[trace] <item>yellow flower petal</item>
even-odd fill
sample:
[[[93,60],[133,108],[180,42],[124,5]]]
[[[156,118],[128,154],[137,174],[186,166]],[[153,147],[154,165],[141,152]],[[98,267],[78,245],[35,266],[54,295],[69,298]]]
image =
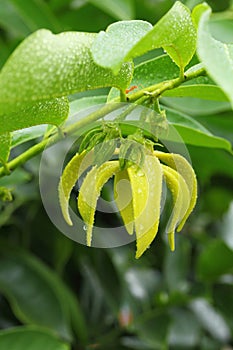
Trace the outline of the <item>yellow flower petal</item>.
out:
[[[132,191],[134,215],[136,236],[137,238],[137,245],[136,258],[139,258],[150,245],[157,233],[158,229],[160,214],[160,207],[162,187],[162,168],[157,158],[151,155],[146,155],[144,163],[141,169],[134,165],[127,169],[129,175]]]
[[[92,163],[93,156],[93,152],[88,153],[85,151],[80,154],[77,153],[70,161],[66,166],[60,179],[58,188],[59,200],[63,216],[66,221],[69,225],[73,225],[69,213],[69,200],[71,191],[78,179],[82,174]]]
[[[78,208],[81,215],[84,221],[87,226],[87,245],[91,247],[93,224],[94,226],[94,217],[96,209],[97,201],[100,195],[101,190],[104,185],[115,173],[119,171],[119,161],[110,161],[103,164],[99,167],[94,166],[87,175],[84,180],[79,192],[78,201]]]
[[[193,210],[195,206],[197,198],[197,181],[195,173],[192,167],[188,161],[182,156],[178,154],[159,152],[161,151],[154,151],[155,156],[159,158],[159,159],[170,167],[176,170],[184,179],[188,187],[190,194],[190,201],[189,206],[184,216],[177,229],[178,232],[181,231],[187,219]]]
[[[182,176],[176,171],[170,167],[162,165],[163,173],[166,183],[168,187],[171,192],[173,200],[173,210],[167,228],[169,242],[170,248],[173,252],[175,249],[175,232],[177,225],[181,222],[184,217],[186,212],[189,207],[190,199],[190,194],[186,183]]]
[[[130,181],[127,170],[123,170],[117,173],[116,174],[114,180],[114,198],[122,218],[127,231],[131,236],[133,234],[134,226],[134,216],[133,209],[132,196],[132,192],[130,184]]]

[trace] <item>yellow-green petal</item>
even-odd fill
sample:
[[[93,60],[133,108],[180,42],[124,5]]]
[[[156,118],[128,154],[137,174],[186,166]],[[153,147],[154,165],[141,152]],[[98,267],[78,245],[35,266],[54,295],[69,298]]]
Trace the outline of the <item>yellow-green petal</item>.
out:
[[[189,206],[182,220],[177,228],[177,230],[179,233],[182,229],[187,219],[193,210],[195,206],[197,198],[197,182],[196,175],[192,167],[188,161],[182,156],[178,154],[159,152],[161,151],[155,151],[154,153],[156,157],[160,158],[159,159],[170,167],[176,170],[184,179],[188,187],[190,194],[190,201]]]
[[[162,165],[163,173],[166,183],[168,187],[171,192],[173,200],[173,210],[168,224],[166,230],[168,233],[168,237],[170,248],[173,252],[175,249],[175,231],[178,225],[182,220],[186,213],[189,207],[190,199],[190,194],[186,183],[182,176],[176,171],[170,167],[166,166],[167,165]]]
[[[104,185],[115,173],[119,171],[119,161],[110,161],[106,162],[99,167],[95,166],[91,170],[86,176],[81,186],[78,198],[78,208],[81,215],[84,221],[87,226],[87,236],[86,238],[88,246],[91,246],[93,225],[94,225],[94,218],[96,209],[97,201],[100,195],[101,190]]]
[[[150,245],[157,233],[158,229],[160,214],[160,207],[162,187],[162,169],[160,163],[157,158],[151,155],[146,155],[144,163],[140,170],[135,164],[127,169],[129,175],[132,191],[135,227],[137,242],[136,258],[139,258]]]
[[[88,152],[84,151],[80,154],[76,154],[70,161],[66,166],[60,179],[58,188],[59,200],[63,216],[66,221],[69,225],[73,225],[69,213],[69,200],[72,189],[79,178],[86,169],[92,164],[93,156],[93,152]]]
[[[115,174],[114,183],[114,195],[115,201],[122,218],[127,231],[131,236],[133,234],[134,226],[134,215],[133,211],[132,192],[130,184],[130,180],[126,169],[122,170]]]

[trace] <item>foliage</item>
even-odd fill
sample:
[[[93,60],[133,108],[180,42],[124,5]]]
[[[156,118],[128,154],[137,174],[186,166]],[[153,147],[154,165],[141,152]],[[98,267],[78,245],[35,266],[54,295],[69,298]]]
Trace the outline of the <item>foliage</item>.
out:
[[[232,151],[233,128],[232,101],[232,13],[233,5],[231,1],[209,1],[203,4],[197,0],[175,2],[168,0],[157,2],[133,0],[124,1],[32,0],[1,0],[0,15],[0,121],[0,211],[1,242],[0,253],[0,349],[22,349],[37,350],[46,346],[52,349],[222,349],[226,346],[233,346],[233,303],[232,186],[233,182]],[[168,199],[161,220],[157,239],[139,261],[134,259],[134,246],[130,245],[112,249],[91,249],[77,244],[64,236],[50,223],[42,206],[38,186],[39,154],[49,145],[57,143],[66,135],[89,135],[80,146],[87,150],[98,144],[95,134],[108,142],[108,149],[116,136],[115,129],[131,145],[138,136],[138,125],[143,125],[143,140],[150,140],[159,154],[165,154],[160,142],[175,145],[179,154],[180,140],[173,131],[177,131],[188,149],[199,184],[199,199],[197,207],[183,230],[184,235],[176,235],[176,252],[170,253],[165,235],[167,220],[172,211],[172,199]],[[115,122],[113,130],[107,124],[102,134],[102,125],[96,121],[119,108],[115,102],[124,102],[127,107]],[[142,105],[153,109],[155,113],[143,115],[127,124],[129,106]],[[123,167],[115,178],[115,190],[120,178],[132,177],[136,189],[138,182],[123,158],[114,167]],[[105,227],[120,224],[119,215],[97,213],[96,221]],[[104,160],[96,159],[102,164],[99,169],[106,168],[113,151]],[[112,189],[108,183],[104,188],[103,195],[110,198]],[[133,230],[124,213],[120,210],[128,231]],[[79,198],[80,212],[87,212],[82,198]],[[99,176],[98,193],[107,178]],[[82,118],[80,111],[91,111]],[[84,189],[90,185],[90,181],[83,182]]]

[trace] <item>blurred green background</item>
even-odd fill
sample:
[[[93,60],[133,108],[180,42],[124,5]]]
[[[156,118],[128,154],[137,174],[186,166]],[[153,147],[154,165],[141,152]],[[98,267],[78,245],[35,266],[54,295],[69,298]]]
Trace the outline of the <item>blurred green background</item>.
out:
[[[11,176],[0,180],[0,186],[8,185],[13,190],[14,202],[0,204],[0,329],[5,330],[15,327],[26,331],[33,326],[37,333],[31,332],[32,342],[41,337],[39,329],[57,339],[59,343],[66,343],[74,349],[152,349],[179,349],[228,350],[233,349],[233,170],[232,157],[224,151],[187,146],[199,181],[199,197],[198,204],[182,233],[176,236],[176,252],[170,253],[163,230],[166,222],[166,214],[162,218],[160,232],[148,251],[139,260],[135,260],[135,243],[115,249],[91,249],[73,242],[57,231],[45,213],[39,194],[38,173],[40,157],[34,158]],[[31,0],[0,0],[0,68],[19,42],[38,28],[47,28],[56,33],[68,30],[95,32],[103,30],[114,21],[128,19],[144,19],[154,24],[173,4],[172,0]],[[216,13],[212,22],[212,32],[218,37],[233,41],[233,5],[231,0],[208,1]],[[204,116],[194,113],[197,119],[214,133],[233,142],[233,111],[219,113],[208,113]],[[183,2],[191,8],[202,1],[188,0]],[[31,143],[15,148],[15,156]],[[14,349],[21,350],[20,340]],[[0,350],[11,350],[0,345]]]

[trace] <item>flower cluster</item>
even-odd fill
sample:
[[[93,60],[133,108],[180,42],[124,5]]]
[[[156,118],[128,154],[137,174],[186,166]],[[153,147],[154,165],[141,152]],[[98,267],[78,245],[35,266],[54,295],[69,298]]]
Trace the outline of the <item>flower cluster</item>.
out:
[[[114,197],[126,229],[131,236],[135,230],[137,246],[136,258],[139,258],[150,245],[154,239],[158,231],[161,212],[161,200],[163,187],[162,184],[164,179],[172,195],[173,210],[169,219],[166,230],[168,234],[169,243],[171,250],[175,250],[175,231],[180,232],[193,209],[196,203],[197,193],[197,183],[195,174],[193,169],[189,162],[181,155],[152,150],[144,147],[143,161],[137,162],[127,160],[122,167],[122,157],[119,156],[119,150],[114,152],[118,155],[118,159],[107,160],[100,164],[93,164],[94,155],[94,151],[85,150],[75,155],[66,166],[60,179],[59,188],[59,196],[61,209],[67,224],[73,225],[69,214],[69,200],[72,189],[79,178],[84,174],[86,174],[79,191],[77,202],[78,210],[84,221],[87,228],[86,235],[86,242],[89,247],[92,241],[92,234],[97,201],[100,196],[103,186],[110,178],[114,176]]]

